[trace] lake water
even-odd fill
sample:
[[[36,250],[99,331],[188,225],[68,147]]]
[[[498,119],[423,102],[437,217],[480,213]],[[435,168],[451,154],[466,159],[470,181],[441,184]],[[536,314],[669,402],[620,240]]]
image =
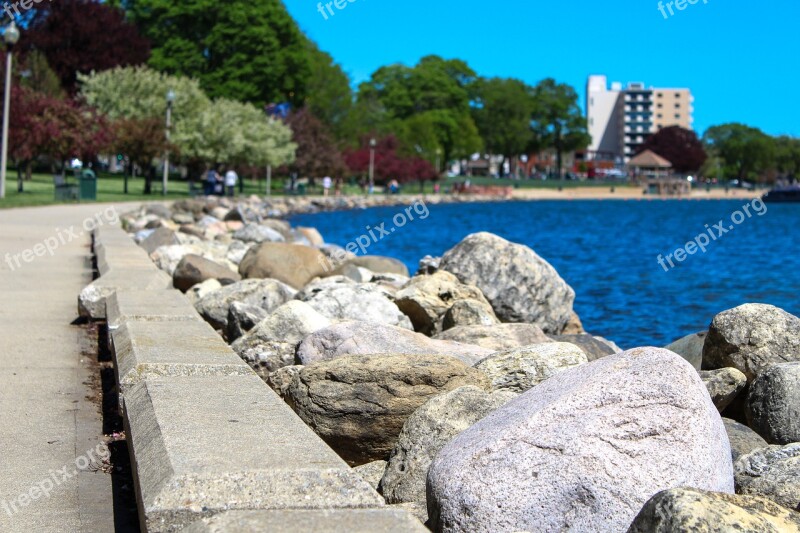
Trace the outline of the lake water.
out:
[[[749,206],[749,219],[742,209],[748,201],[547,201],[500,203],[429,205],[429,216],[423,220],[414,212],[415,219],[369,246],[367,254],[392,256],[405,262],[413,274],[420,258],[428,254],[438,257],[471,232],[488,231],[530,247],[552,264],[576,292],[575,308],[588,332],[612,339],[624,348],[648,345],[662,346],[687,334],[706,329],[715,313],[749,302],[770,303],[800,316],[800,250],[796,233],[800,225],[800,204],[789,205]],[[386,231],[395,226],[392,218],[404,208],[395,207],[294,216],[292,224],[317,227],[327,242],[345,245],[384,222]],[[658,264],[658,254],[666,256],[708,230],[706,224],[717,235],[720,230],[711,228],[721,220],[727,233],[710,242],[705,253],[698,251],[668,271]],[[738,212],[738,226],[730,218]]]

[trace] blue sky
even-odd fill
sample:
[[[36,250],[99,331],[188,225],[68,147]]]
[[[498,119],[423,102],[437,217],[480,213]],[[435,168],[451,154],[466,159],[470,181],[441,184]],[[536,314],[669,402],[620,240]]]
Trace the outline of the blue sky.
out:
[[[763,129],[766,133],[800,136],[800,32],[796,31],[800,12],[800,0],[702,0],[666,19],[659,13],[657,0],[590,1],[586,0],[501,0],[480,2],[473,0],[356,0],[327,20],[318,12],[315,0],[284,0],[303,30],[340,63],[356,84],[366,79],[380,66],[397,62],[411,65],[426,54],[465,59],[480,75],[518,78],[532,84],[548,76],[575,86],[583,99],[588,74],[606,74],[610,81],[641,81],[650,86],[690,88],[695,96],[695,129],[701,133],[709,126],[726,122],[742,122]]]

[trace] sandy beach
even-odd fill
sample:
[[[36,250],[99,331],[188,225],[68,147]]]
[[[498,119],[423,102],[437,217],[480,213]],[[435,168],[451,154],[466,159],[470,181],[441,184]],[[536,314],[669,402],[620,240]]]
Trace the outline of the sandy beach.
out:
[[[554,189],[519,189],[513,191],[513,199],[518,200],[609,200],[614,199],[637,200],[702,200],[749,199],[760,197],[763,191],[750,191],[742,189],[729,189],[726,193],[725,189],[712,189],[711,191],[699,190],[692,191],[690,195],[672,196],[644,195],[641,188],[635,187],[620,186],[615,188],[613,193],[610,188],[598,187],[586,187],[566,188],[561,191]]]

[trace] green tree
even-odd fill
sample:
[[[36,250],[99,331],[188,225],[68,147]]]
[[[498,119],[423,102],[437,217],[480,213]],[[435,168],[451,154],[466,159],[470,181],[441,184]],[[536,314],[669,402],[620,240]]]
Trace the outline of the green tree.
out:
[[[779,176],[783,178],[792,179],[797,179],[800,175],[800,139],[787,136],[782,136],[775,139],[775,166]]]
[[[346,121],[353,107],[353,92],[350,85],[350,79],[329,54],[320,50],[313,42],[309,41],[308,45],[311,68],[311,74],[307,83],[305,107],[315,117],[338,139],[343,139],[347,130]]]
[[[478,131],[484,142],[487,151],[493,154],[503,155],[506,160],[523,154],[533,141],[533,133],[531,129],[531,117],[534,111],[534,102],[529,88],[524,82],[514,79],[491,78],[478,80],[475,85],[472,112]]]
[[[773,139],[758,129],[738,123],[730,123],[709,128],[704,135],[703,139],[708,151],[721,158],[724,163],[724,171],[727,178],[736,178],[740,180],[751,179],[757,179],[773,166],[775,159],[775,144]]]
[[[263,0],[259,1],[231,0],[221,3],[210,0],[128,0],[123,3],[131,19],[151,42],[152,52],[149,65],[160,71],[197,78],[211,98],[224,97],[253,103],[259,107],[269,103],[288,101],[300,107],[307,96],[306,86],[311,73],[307,40],[280,0]]]
[[[586,120],[578,104],[578,97],[576,91],[570,85],[558,83],[551,77],[542,81],[531,91],[534,102],[534,109],[531,123],[534,133],[534,139],[531,147],[536,150],[551,148],[555,150],[556,154],[559,177],[562,171],[562,154],[569,151],[583,149],[591,143],[591,138],[587,130]]]

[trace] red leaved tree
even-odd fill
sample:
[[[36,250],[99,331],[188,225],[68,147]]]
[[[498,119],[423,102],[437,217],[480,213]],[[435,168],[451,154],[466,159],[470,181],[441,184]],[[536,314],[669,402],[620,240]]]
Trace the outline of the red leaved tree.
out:
[[[671,162],[674,170],[681,173],[694,172],[700,169],[708,158],[702,143],[694,132],[677,126],[671,126],[662,129],[656,133],[648,137],[644,144],[640,147],[639,153],[646,150],[650,150]]]
[[[401,146],[396,136],[390,135],[377,140],[375,150],[375,182],[384,184],[393,179],[401,183],[419,181],[422,187],[425,181],[436,179],[436,172],[432,164],[423,158],[403,156],[400,152]],[[354,172],[367,176],[369,171],[370,151],[370,137],[364,137],[359,148],[345,152],[344,156],[346,165]]]

